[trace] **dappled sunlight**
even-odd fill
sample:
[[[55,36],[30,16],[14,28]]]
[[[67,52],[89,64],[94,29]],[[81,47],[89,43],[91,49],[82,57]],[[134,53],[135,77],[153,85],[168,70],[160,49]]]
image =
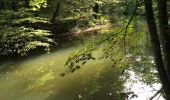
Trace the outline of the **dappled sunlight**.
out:
[[[110,66],[113,65],[106,60],[102,60],[90,61],[85,65],[78,71],[72,74],[67,75],[63,77],[61,77],[60,73],[61,75],[65,71],[64,64],[67,59],[69,55],[74,49],[75,48],[70,48],[70,49],[54,52],[50,54],[46,54],[38,57],[30,58],[19,63],[14,63],[10,66],[13,66],[11,70],[7,71],[5,72],[7,73],[1,73],[0,80],[1,80],[0,89],[0,97],[4,100],[59,100],[75,100],[81,98],[102,98],[105,96],[100,96],[101,94],[105,95],[114,94],[112,89],[114,84],[118,84],[120,82],[113,82],[120,78],[117,75],[113,76],[114,74],[114,69]],[[118,90],[120,89],[119,87]]]
[[[170,100],[170,66],[170,40],[168,22],[169,24],[169,19],[168,15],[170,11],[169,7],[170,3],[168,0],[159,0],[156,2],[153,0],[0,0],[0,100],[83,100],[154,100],[158,99],[163,100],[163,98]]]

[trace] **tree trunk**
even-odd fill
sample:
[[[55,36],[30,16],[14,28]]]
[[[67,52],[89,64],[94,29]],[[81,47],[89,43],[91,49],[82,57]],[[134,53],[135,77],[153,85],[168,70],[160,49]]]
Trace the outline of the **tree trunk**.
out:
[[[145,5],[146,17],[149,30],[150,37],[153,48],[155,61],[156,67],[158,71],[159,77],[162,84],[163,89],[166,95],[166,99],[169,100],[170,100],[170,84],[167,73],[166,72],[163,61],[161,52],[159,39],[158,37],[156,25],[154,16],[153,11],[152,4],[152,0],[145,0]]]
[[[60,14],[60,10],[61,2],[63,0],[59,1],[58,1],[56,5],[55,10],[52,17],[51,22],[54,23],[56,16],[57,18]]]
[[[167,4],[167,0],[158,0],[158,13],[159,23],[160,33],[162,45],[163,47],[164,59],[167,73],[168,75],[170,80],[170,34],[168,30],[168,17]]]
[[[98,18],[99,8],[99,4],[97,3],[96,2],[93,8],[93,15],[94,19],[97,19]]]

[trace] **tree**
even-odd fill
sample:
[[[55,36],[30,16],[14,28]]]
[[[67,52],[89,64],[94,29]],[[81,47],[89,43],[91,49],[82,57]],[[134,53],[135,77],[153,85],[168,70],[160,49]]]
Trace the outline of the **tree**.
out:
[[[158,14],[159,22],[160,34],[162,42],[163,50],[164,57],[165,67],[166,68],[169,79],[170,79],[170,34],[168,22],[168,17],[167,4],[167,0],[158,0]]]
[[[150,37],[152,43],[154,54],[156,67],[157,67],[158,72],[163,88],[166,95],[166,99],[169,100],[170,100],[170,81],[168,75],[168,70],[166,70],[165,65],[162,58],[160,43],[158,36],[157,31],[155,20],[153,12],[152,4],[152,0],[145,0],[145,5],[146,17],[148,25]],[[168,13],[166,11],[166,7],[160,8],[163,6],[167,6],[166,4],[166,0],[165,0],[161,2],[161,0],[159,0],[158,4],[160,24],[161,33],[164,37],[163,39],[164,39],[163,41],[169,42],[165,38],[165,36],[169,37],[169,35],[167,33],[167,28],[168,22],[164,22],[169,20],[167,20],[167,15],[164,13]],[[164,46],[164,47],[163,47],[165,51],[165,53],[164,53],[166,57],[168,56],[166,50],[169,48],[166,42]],[[166,46],[168,47],[166,49],[165,45]],[[163,19],[161,18],[165,18],[165,20]],[[162,15],[160,15],[160,14],[164,14]],[[166,59],[167,61],[167,58]]]
[[[58,18],[60,15],[60,9],[62,1],[63,0],[58,0],[60,1],[56,1],[56,5],[53,5],[54,10],[53,13],[51,20],[52,23],[54,23],[57,16]]]
[[[97,3],[96,2],[93,8],[93,12],[94,12],[93,16],[96,20],[98,18],[99,8],[99,4]]]
[[[163,89],[167,100],[170,100],[170,80],[169,76],[170,76],[169,72],[170,66],[170,52],[167,51],[170,51],[170,40],[168,28],[167,5],[167,0],[158,0],[158,11],[159,21],[160,33],[162,38],[162,42],[160,42],[157,29],[157,25],[155,21],[153,7],[152,9],[153,3],[153,1],[151,0],[144,0],[146,14],[146,18],[149,30],[150,39],[153,47],[154,56],[155,60],[156,68],[158,71],[159,77],[162,84]],[[80,51],[82,52],[77,55],[75,53],[75,56],[72,55],[68,60],[66,63],[66,67],[72,72],[76,71],[75,70],[80,68],[80,66],[74,66],[75,63],[76,62],[80,62],[85,60],[85,63],[87,60],[91,59],[95,59],[94,58],[91,54],[91,50],[92,51],[104,42],[113,36],[115,35],[110,35],[112,36],[108,36],[108,38],[104,38],[100,41],[96,42],[96,44],[91,47],[87,47],[85,51]],[[163,54],[165,55],[162,55],[161,44],[163,47]],[[142,2],[141,0],[137,0],[137,2]],[[126,29],[129,27],[127,25]],[[126,35],[126,31],[125,30],[125,33]],[[83,65],[84,63],[84,62],[82,63]],[[84,58],[83,60],[81,59]],[[113,37],[112,39],[114,39]],[[69,61],[70,59],[70,63]],[[70,69],[69,67],[70,65]],[[79,55],[81,56],[78,56]],[[74,61],[75,59],[75,62]]]
[[[19,0],[18,1],[18,2],[14,2],[15,4],[14,8],[5,8],[0,11],[0,20],[2,20],[0,23],[0,27],[2,28],[0,31],[1,40],[0,41],[0,55],[19,55],[24,56],[28,54],[32,50],[41,47],[43,47],[43,49],[49,51],[50,49],[51,43],[54,41],[50,38],[51,34],[51,31],[45,28],[41,27],[40,28],[40,24],[44,24],[47,26],[48,23],[49,25],[49,21],[47,19],[39,17],[34,17],[34,14],[32,10],[28,8],[26,8],[27,6],[24,8],[22,6],[26,4],[23,3],[23,5],[21,4],[21,7],[19,7]],[[19,8],[17,8],[18,6]]]

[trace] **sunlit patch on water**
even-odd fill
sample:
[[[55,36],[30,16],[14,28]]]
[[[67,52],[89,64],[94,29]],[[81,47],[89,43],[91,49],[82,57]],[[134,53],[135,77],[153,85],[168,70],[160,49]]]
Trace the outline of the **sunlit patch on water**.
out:
[[[125,84],[127,92],[128,91],[130,91],[128,90],[135,92],[131,95],[129,95],[128,100],[150,100],[151,97],[154,96],[155,93],[161,88],[161,84],[153,84],[152,86],[148,86],[148,85],[140,81],[139,81],[138,77],[134,72],[130,71],[129,70],[130,76],[130,77]],[[159,95],[155,96],[152,100],[165,100],[160,93]],[[134,96],[136,97],[133,97]]]

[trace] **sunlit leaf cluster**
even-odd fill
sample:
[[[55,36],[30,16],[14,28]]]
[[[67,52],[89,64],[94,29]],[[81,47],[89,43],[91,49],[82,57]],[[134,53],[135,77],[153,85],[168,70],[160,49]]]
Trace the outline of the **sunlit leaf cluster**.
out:
[[[16,24],[29,23],[33,24],[34,23],[44,23],[49,24],[49,20],[45,19],[47,18],[35,17],[28,17],[24,18],[15,20],[13,20],[12,24]]]
[[[37,29],[36,29],[30,26],[33,24],[40,23],[49,24],[49,21],[46,19],[45,18],[33,17],[33,13],[29,10],[31,9],[23,8],[22,8],[16,11],[10,10],[1,10],[0,17],[1,30],[0,31],[1,38],[0,45],[0,53],[4,55],[14,54],[18,54],[23,56],[27,54],[30,50],[35,49],[38,47],[42,47],[49,52],[51,44],[54,43],[52,39],[49,38],[50,35],[51,37],[51,33],[49,30]]]
[[[41,9],[42,8],[48,7],[47,6],[47,0],[30,0],[29,4],[32,8],[33,11],[36,11]]]
[[[0,44],[1,51],[0,49],[1,54],[8,55],[6,54],[17,53],[22,55],[26,55],[29,50],[34,49],[38,47],[45,47],[47,51],[48,49],[49,51],[50,45],[51,42],[52,44],[53,40],[47,37],[51,35],[49,31],[45,30],[34,30],[33,28],[17,27],[5,27],[5,29],[3,30],[1,30],[1,34],[2,38]]]

